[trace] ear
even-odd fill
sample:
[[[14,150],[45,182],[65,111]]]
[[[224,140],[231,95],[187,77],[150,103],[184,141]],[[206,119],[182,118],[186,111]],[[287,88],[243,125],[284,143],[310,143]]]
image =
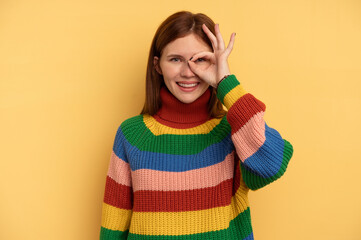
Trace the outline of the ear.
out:
[[[161,69],[159,65],[159,58],[156,56],[154,56],[153,63],[155,69],[161,76],[162,74],[162,73]]]

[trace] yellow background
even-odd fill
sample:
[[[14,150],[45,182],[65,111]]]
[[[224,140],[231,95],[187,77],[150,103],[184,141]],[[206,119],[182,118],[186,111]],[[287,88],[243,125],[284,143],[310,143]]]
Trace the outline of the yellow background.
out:
[[[156,1],[47,1],[1,0],[0,5],[0,165],[0,239],[55,240],[98,239],[106,173],[116,129],[122,121],[139,113],[143,104],[146,61],[151,41],[158,25],[169,15],[180,10],[206,13],[219,24],[227,44],[232,31],[237,33],[235,46],[229,61],[231,68],[246,89],[267,104],[266,122],[294,145],[295,152],[286,173],[281,179],[258,191],[250,192],[252,220],[256,240],[346,239],[351,240],[361,239],[361,150],[360,145],[361,127],[361,0],[339,0],[256,0],[212,1],[208,0]]]

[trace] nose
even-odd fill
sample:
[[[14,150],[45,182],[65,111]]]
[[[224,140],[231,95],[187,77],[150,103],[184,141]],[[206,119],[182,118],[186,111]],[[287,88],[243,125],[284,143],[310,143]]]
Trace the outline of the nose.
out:
[[[184,77],[194,77],[195,75],[190,68],[190,67],[187,62],[185,62],[182,67],[181,70],[181,76]]]

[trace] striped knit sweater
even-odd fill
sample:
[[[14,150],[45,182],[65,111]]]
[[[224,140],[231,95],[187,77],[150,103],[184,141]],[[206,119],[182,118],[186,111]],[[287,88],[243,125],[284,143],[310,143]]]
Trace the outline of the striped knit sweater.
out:
[[[103,206],[100,239],[163,240],[195,240],[206,239],[229,240],[253,240],[253,235],[248,197],[249,189],[256,190],[283,176],[293,152],[293,147],[287,140],[283,139],[277,131],[266,124],[263,118],[265,107],[264,103],[245,91],[233,74],[221,82],[218,88],[217,96],[228,110],[226,117],[209,119],[207,112],[210,89],[194,102],[190,104],[180,103],[165,87],[161,91],[162,107],[156,115],[139,115],[126,120],[119,126],[115,139],[107,176]]]

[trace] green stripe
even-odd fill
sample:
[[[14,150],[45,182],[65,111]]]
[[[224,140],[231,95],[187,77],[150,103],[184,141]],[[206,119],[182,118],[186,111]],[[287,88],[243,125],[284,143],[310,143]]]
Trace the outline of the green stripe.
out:
[[[124,121],[121,127],[123,133],[125,137],[131,145],[137,147],[140,151],[145,151],[162,153],[180,155],[192,155],[200,152],[210,145],[220,142],[230,134],[231,128],[226,118],[226,116],[222,118],[221,122],[216,126],[207,134],[197,134],[183,135],[165,134],[156,136],[148,129],[143,121],[142,115],[140,115]]]
[[[240,84],[235,75],[230,75],[219,84],[217,91],[217,96],[220,101],[224,104],[223,100],[227,93],[231,91],[233,89],[238,85]]]
[[[100,240],[126,240],[128,236],[129,230],[123,231],[125,232],[112,230],[102,227],[101,226],[100,236]]]
[[[246,168],[245,168],[243,164],[239,165],[241,166],[242,175],[243,179],[249,189],[256,190],[274,181],[282,176],[286,170],[288,164],[293,154],[293,147],[288,141],[284,139],[284,145],[283,158],[281,166],[279,170],[274,176],[267,178],[263,178],[260,176],[255,174],[251,171]]]
[[[221,230],[189,235],[172,236],[160,235],[144,235],[129,233],[128,240],[187,240],[213,239],[241,240],[245,238],[252,233],[251,219],[250,214],[250,210],[248,207],[244,212],[240,213],[237,217],[230,222],[229,228]]]

